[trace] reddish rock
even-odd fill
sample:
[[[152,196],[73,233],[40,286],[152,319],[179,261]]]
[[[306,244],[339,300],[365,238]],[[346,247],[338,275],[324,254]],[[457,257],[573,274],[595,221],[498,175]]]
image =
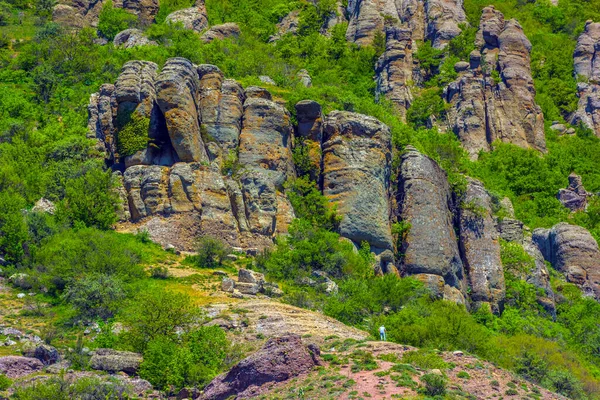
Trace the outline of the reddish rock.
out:
[[[43,363],[36,358],[16,356],[6,356],[4,357],[0,357],[0,373],[4,374],[10,379],[19,378],[34,373],[43,369]]]

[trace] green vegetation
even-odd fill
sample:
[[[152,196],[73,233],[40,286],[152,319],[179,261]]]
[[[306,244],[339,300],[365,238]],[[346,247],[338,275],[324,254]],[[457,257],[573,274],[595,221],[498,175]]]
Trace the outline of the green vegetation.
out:
[[[112,0],[105,2],[99,15],[98,28],[99,33],[109,40],[112,40],[120,32],[133,26],[137,20],[136,16],[120,8],[114,7]]]

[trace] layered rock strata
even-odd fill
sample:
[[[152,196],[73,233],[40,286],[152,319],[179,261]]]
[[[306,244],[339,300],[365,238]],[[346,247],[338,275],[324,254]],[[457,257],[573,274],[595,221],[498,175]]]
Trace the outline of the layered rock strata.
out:
[[[530,57],[531,45],[517,21],[513,20],[505,21],[502,14],[491,6],[483,9],[477,40],[477,49],[471,53],[469,66],[456,65],[459,77],[444,90],[445,99],[450,105],[448,116],[449,125],[473,159],[477,158],[479,151],[489,151],[492,143],[497,140],[514,144],[524,148],[531,148],[541,151],[546,150],[542,109],[535,103],[535,92],[530,67]]]
[[[99,15],[106,0],[94,1],[61,0],[54,6],[52,15],[53,21],[61,25],[76,28],[82,28],[88,26],[97,27]],[[143,26],[151,25],[154,21],[159,9],[159,4],[158,0],[115,0],[113,3],[114,7],[123,9],[137,16],[139,23]]]

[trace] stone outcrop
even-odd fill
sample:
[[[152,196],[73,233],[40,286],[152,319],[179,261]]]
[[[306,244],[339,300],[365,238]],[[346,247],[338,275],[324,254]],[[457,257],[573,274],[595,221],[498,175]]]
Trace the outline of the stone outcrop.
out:
[[[304,147],[311,165],[311,169],[309,174],[311,179],[317,183],[320,181],[321,171],[322,141],[323,142],[323,122],[322,108],[317,102],[310,100],[304,100],[297,103],[295,106],[298,123],[296,134],[296,145]]]
[[[395,105],[402,119],[405,120],[406,113],[412,101],[411,85],[415,80],[415,64],[413,61],[413,48],[412,33],[410,29],[391,26],[386,28],[386,49],[384,53],[378,60],[376,66],[376,100],[381,96],[385,96],[389,100]]]
[[[430,40],[434,48],[443,49],[452,38],[456,37],[461,31],[459,25],[466,22],[466,17],[461,0],[412,0],[404,2],[399,2],[392,0],[381,0],[371,1],[349,0],[347,10],[349,23],[346,35],[346,39],[360,45],[370,45],[378,33],[383,33],[385,27],[391,25],[407,27],[413,33],[412,37],[416,41]]]
[[[575,173],[571,173],[568,178],[569,184],[566,189],[560,189],[557,195],[558,200],[567,208],[574,212],[577,211],[585,210],[587,205],[587,198],[592,195],[586,191],[583,185],[581,177]]]
[[[181,23],[185,29],[193,30],[197,32],[201,32],[208,27],[207,11],[203,0],[197,0],[195,5],[192,7],[176,11],[170,14],[166,18],[166,22],[174,24]]]
[[[459,303],[466,303],[465,297],[466,291],[464,270],[453,223],[453,207],[452,193],[448,183],[446,174],[435,161],[420,153],[409,145],[401,158],[398,187],[398,219],[409,223],[410,227],[405,235],[400,252],[404,256],[401,262],[401,271],[403,275],[411,275],[422,281],[437,294],[446,298],[457,298]]]
[[[444,90],[445,99],[450,105],[448,116],[449,125],[473,159],[477,158],[479,151],[489,151],[492,143],[497,140],[514,144],[520,147],[546,151],[542,110],[535,102],[535,90],[530,68],[530,57],[531,45],[517,21],[513,20],[505,21],[502,14],[491,6],[483,10],[476,44],[478,48],[470,54],[469,69],[458,65],[459,77]]]
[[[570,122],[574,125],[582,124],[587,127],[593,130],[596,135],[600,137],[600,63],[598,60],[598,52],[600,40],[600,23],[587,21],[584,30],[579,37],[577,43],[573,56],[574,60],[574,75],[578,82],[577,87],[579,99],[577,111],[573,115]]]
[[[523,249],[534,259],[534,267],[524,276],[520,277],[537,288],[537,302],[552,316],[556,316],[555,296],[550,281],[550,275],[545,262],[543,255],[533,241],[531,236],[527,236],[523,242]]]
[[[491,198],[480,181],[468,178],[467,188],[461,200],[459,215],[459,242],[465,270],[468,277],[469,286],[471,290],[470,297],[476,308],[485,303],[489,304],[494,312],[501,312],[505,295],[504,273],[500,253],[499,236],[492,215],[492,202]]]
[[[156,46],[157,43],[147,38],[141,30],[137,29],[128,29],[118,33],[113,40],[113,44],[117,47],[121,47],[127,49],[139,46],[144,46],[149,45]]]
[[[235,366],[228,372],[219,376],[209,383],[200,398],[206,400],[223,400],[231,397],[242,398],[251,397],[259,393],[262,386],[285,381],[308,372],[320,363],[318,347],[311,345],[307,346],[302,343],[300,336],[292,334],[287,334],[280,337],[272,338],[268,340],[262,349],[245,359]]]
[[[232,38],[238,38],[241,32],[239,26],[235,23],[226,23],[222,24],[213,26],[201,35],[201,40],[206,43],[212,42],[214,40],[222,40]]]
[[[536,229],[533,233],[533,240],[546,260],[551,263],[554,268],[565,275],[567,281],[576,284],[588,295],[600,300],[600,250],[596,241],[585,228],[565,223],[560,223],[549,229]]]
[[[64,26],[76,28],[82,28],[88,26],[97,27],[100,12],[106,1],[107,0],[92,1],[61,0],[54,6],[52,16],[53,21]],[[139,22],[143,27],[153,23],[159,9],[159,0],[115,0],[113,3],[114,7],[123,9],[137,16]]]
[[[391,135],[388,127],[374,118],[349,112],[333,111],[326,118],[324,123],[322,184],[324,195],[329,198],[343,217],[340,226],[340,234],[357,244],[366,241],[376,253],[386,249],[393,249],[390,224],[390,209]]]
[[[136,353],[124,351],[118,351],[110,349],[104,349],[102,348],[95,351],[90,360],[90,367],[95,370],[105,371],[110,373],[123,372],[131,375],[136,373],[143,359],[141,355]]]
[[[288,34],[296,35],[298,29],[299,21],[300,10],[293,10],[281,19],[276,25],[277,33],[269,38],[269,42],[274,42],[280,39],[283,35]]]
[[[36,358],[15,356],[6,356],[4,357],[0,357],[0,373],[1,373],[12,379],[19,378],[41,371],[44,366],[42,362]]]
[[[242,295],[256,295],[260,293],[268,296],[275,297],[283,295],[283,292],[277,284],[271,283],[266,281],[264,275],[251,270],[243,269],[243,268],[238,271],[238,278],[237,282],[230,278],[226,277],[222,279],[221,289],[225,292],[231,293],[233,297],[242,297]]]

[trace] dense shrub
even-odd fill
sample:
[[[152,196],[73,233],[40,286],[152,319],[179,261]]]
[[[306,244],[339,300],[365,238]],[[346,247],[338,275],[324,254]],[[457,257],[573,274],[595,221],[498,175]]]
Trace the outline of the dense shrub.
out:
[[[118,278],[113,276],[100,274],[85,276],[71,284],[66,290],[63,296],[65,300],[74,306],[77,310],[81,318],[85,320],[92,320],[99,319],[106,320],[113,317],[117,311],[120,304],[126,297],[126,293],[123,282]]]
[[[16,388],[12,398],[19,400],[50,400],[93,399],[118,400],[128,399],[131,394],[131,389],[124,385],[121,381],[116,379],[104,380],[97,378],[81,378],[72,383],[60,376],[58,377],[52,377],[46,380],[40,380],[33,384]]]
[[[98,32],[111,41],[120,32],[133,26],[137,22],[137,17],[121,8],[114,7],[112,0],[110,0],[104,3],[98,17]]]
[[[204,236],[199,239],[196,246],[197,253],[195,257],[197,266],[201,268],[214,268],[222,264],[226,256],[231,253],[231,247],[220,239],[208,236]]]

